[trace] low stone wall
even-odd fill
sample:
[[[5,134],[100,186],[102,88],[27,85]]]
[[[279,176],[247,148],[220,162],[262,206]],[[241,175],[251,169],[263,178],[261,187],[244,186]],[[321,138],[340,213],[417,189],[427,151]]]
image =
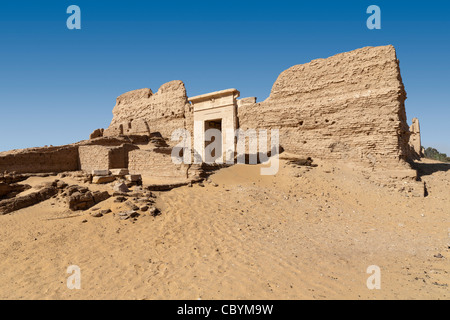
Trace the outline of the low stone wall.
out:
[[[43,173],[56,172],[75,171],[80,170],[89,171],[97,169],[126,168],[128,163],[128,153],[132,150],[138,149],[138,145],[144,145],[149,142],[150,136],[144,136],[128,135],[130,136],[110,137],[101,137],[94,139],[81,141],[70,145],[44,147],[23,149],[0,152],[0,174],[4,171],[22,173]]]
[[[109,169],[120,168],[128,168],[129,158],[129,153],[130,151],[139,149],[140,148],[136,146],[131,144],[125,144],[119,147],[114,147],[110,149],[109,168]]]
[[[78,146],[67,146],[26,149],[15,152],[9,152],[0,154],[0,172],[7,171],[21,173],[33,173],[54,172],[73,171],[78,170]]]
[[[79,146],[79,153],[80,169],[84,171],[89,172],[93,170],[104,169],[109,169],[109,147],[102,146],[98,145],[94,145],[90,146]]]
[[[156,148],[149,150],[134,150],[129,153],[129,165],[128,167],[131,174],[140,174],[152,177],[153,178],[158,178],[165,179],[163,178],[178,179],[190,179],[198,175],[199,173],[196,165],[176,164],[173,163],[170,155],[171,148]]]
[[[132,150],[138,149],[138,147],[134,145],[130,144],[124,144],[120,146],[112,146],[114,147],[96,145],[82,146],[79,147],[79,153],[80,169],[84,171],[89,172],[93,170],[111,169],[118,168],[128,168],[128,153]]]
[[[0,201],[0,215],[4,215],[9,213],[15,211],[31,206],[48,199],[54,195],[59,191],[54,187],[49,187],[41,190],[37,192],[32,193],[28,195]]]

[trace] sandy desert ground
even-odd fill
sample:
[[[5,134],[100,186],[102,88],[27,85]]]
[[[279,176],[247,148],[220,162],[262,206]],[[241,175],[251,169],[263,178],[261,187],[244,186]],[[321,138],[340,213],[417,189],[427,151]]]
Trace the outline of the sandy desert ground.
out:
[[[259,165],[237,165],[217,171],[204,186],[182,187],[165,192],[157,192],[157,206],[163,213],[155,218],[145,213],[133,220],[120,220],[111,213],[99,218],[91,217],[88,211],[69,212],[66,204],[51,199],[34,206],[0,217],[0,299],[449,299],[450,219],[450,165],[425,160],[420,163],[422,180],[426,181],[429,195],[425,198],[411,197],[371,183],[347,167],[321,162],[318,167],[293,168],[282,161],[279,173],[274,176],[260,176]],[[366,285],[368,265],[379,265],[381,272],[381,290],[369,290]],[[68,290],[66,283],[70,264],[81,268],[81,290]],[[32,177],[23,182],[33,185],[56,179]],[[113,208],[118,205],[111,198],[98,205],[104,208]],[[88,186],[92,189],[111,190],[109,185]],[[81,183],[64,178],[69,185]]]

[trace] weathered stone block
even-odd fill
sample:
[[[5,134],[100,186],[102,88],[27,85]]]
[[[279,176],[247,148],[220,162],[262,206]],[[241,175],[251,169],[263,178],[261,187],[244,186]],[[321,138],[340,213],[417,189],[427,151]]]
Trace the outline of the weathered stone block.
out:
[[[113,176],[94,176],[92,180],[92,183],[97,184],[109,183],[115,181],[116,178]]]
[[[125,177],[127,181],[133,182],[137,182],[141,180],[142,180],[142,178],[140,174],[133,174],[129,175],[126,175]]]
[[[103,136],[104,129],[97,129],[93,131],[90,135],[89,139],[93,139],[98,138]]]
[[[97,176],[108,176],[110,173],[108,169],[104,169],[100,170],[99,169],[96,169],[92,170],[92,175]]]
[[[25,196],[20,197],[16,197],[11,199],[0,201],[0,214],[5,214],[24,208],[31,206],[48,199],[57,193],[57,189],[54,187],[48,187],[50,188],[45,188],[37,192],[32,193]]]
[[[120,169],[110,169],[111,174],[115,176],[122,176],[127,175],[129,174],[129,170],[126,168],[122,168]]]
[[[94,200],[96,204],[105,200],[109,198],[110,196],[108,192],[107,191],[99,192],[101,191],[96,191],[92,193]]]
[[[113,188],[114,193],[124,193],[129,192],[128,186],[124,183],[123,182],[119,182],[115,184]]]

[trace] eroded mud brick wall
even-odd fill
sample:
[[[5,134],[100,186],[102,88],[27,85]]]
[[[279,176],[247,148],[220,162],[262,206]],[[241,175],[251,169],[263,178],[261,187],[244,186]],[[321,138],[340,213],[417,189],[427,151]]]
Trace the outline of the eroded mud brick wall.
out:
[[[109,148],[109,169],[120,168],[128,168],[129,158],[129,152],[133,150],[139,149],[140,148],[136,146],[131,144],[124,144],[124,145],[117,147],[113,147]]]
[[[128,168],[128,154],[131,150],[140,149],[136,146],[131,144],[124,144],[120,146],[102,146],[98,145],[82,146],[79,147],[79,155],[80,169],[84,171],[89,172],[93,170],[111,169],[118,168]]]
[[[60,147],[50,147],[26,149],[16,152],[5,152],[0,154],[0,171],[2,172],[6,170],[10,172],[14,171],[18,173],[39,173],[58,172],[78,170],[78,146],[62,146]]]
[[[93,145],[91,146],[79,146],[79,153],[80,169],[84,171],[89,172],[93,170],[109,169],[109,148],[104,146]]]
[[[406,96],[394,47],[390,46],[368,47],[336,55],[326,59],[319,59],[303,65],[296,65],[281,73],[273,86],[270,97],[261,103],[248,104],[238,108],[239,126],[243,129],[280,129],[280,144],[285,150],[303,155],[326,159],[345,159],[358,162],[403,164],[402,159],[408,158],[408,129],[404,104]]]
[[[129,153],[129,171],[133,174],[142,174],[156,178],[188,179],[188,171],[189,165],[183,164],[173,164],[171,157],[171,148],[159,148],[164,150],[155,149],[149,150],[134,150]]]
[[[167,83],[161,86],[158,91],[154,95],[151,89],[141,89],[128,92],[118,97],[113,112],[113,118],[111,124],[104,132],[104,136],[114,136],[122,134],[126,135],[135,134],[143,134],[148,135],[152,132],[159,132],[165,137],[169,138],[175,129],[181,129],[186,127],[186,121],[192,122],[190,106],[188,102],[185,87],[182,81],[175,80]],[[187,118],[184,113],[188,113]],[[188,124],[189,127],[193,124]]]

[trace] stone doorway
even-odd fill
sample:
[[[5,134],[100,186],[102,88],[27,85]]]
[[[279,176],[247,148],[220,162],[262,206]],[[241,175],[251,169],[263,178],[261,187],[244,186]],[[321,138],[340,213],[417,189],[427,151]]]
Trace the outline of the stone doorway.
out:
[[[214,120],[209,120],[205,121],[204,125],[205,135],[204,133],[205,139],[204,141],[205,155],[207,159],[209,154],[211,157],[208,162],[213,162],[220,157],[223,153],[223,142],[222,123],[222,119],[216,119]],[[214,136],[209,140],[205,132],[210,129],[214,129],[219,130],[221,134],[218,142],[214,139],[218,138]]]
[[[212,158],[219,163],[224,159],[226,154],[234,152],[234,133],[237,127],[237,98],[240,92],[235,89],[225,89],[227,90],[218,91],[189,98],[192,107],[194,112],[194,153],[201,156],[201,161],[211,163],[211,159],[206,159],[206,153],[210,151],[205,149],[211,144],[215,143],[209,147],[221,147],[214,150]],[[204,136],[208,129],[217,129],[221,131],[221,143],[216,142]],[[211,153],[209,153],[208,158],[211,158]],[[226,136],[231,132],[232,136]]]

